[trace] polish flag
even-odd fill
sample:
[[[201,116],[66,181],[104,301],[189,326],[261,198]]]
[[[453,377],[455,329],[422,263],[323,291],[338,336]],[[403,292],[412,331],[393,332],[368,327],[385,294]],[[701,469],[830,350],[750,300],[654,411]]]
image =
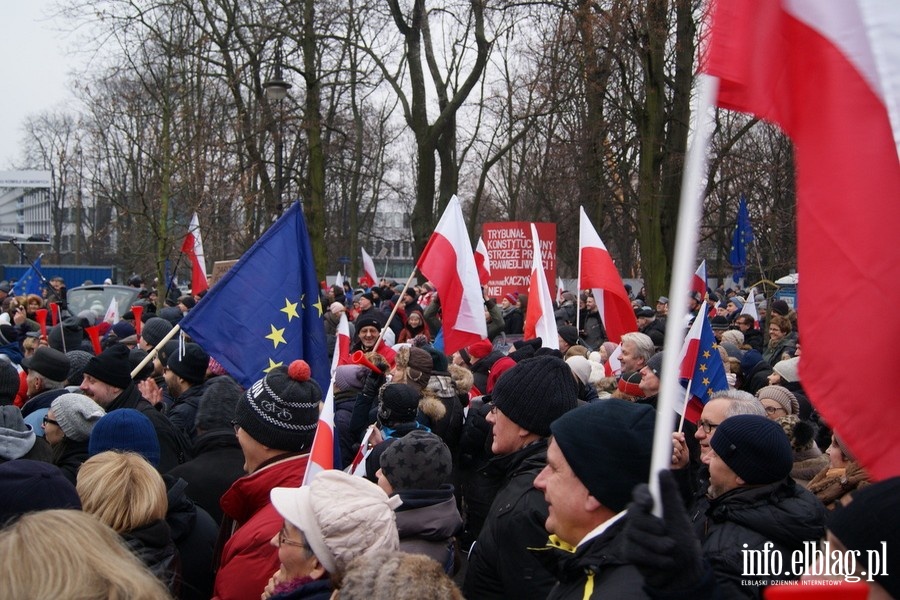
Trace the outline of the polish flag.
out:
[[[696,271],[691,281],[691,287],[690,291],[692,295],[695,292],[699,294],[701,302],[703,302],[706,296],[708,290],[706,272],[706,262],[703,260]]]
[[[345,471],[355,476],[364,477],[366,476],[365,460],[373,450],[369,446],[369,441],[374,429],[374,425],[370,425],[367,430],[361,442],[358,450],[351,464]]]
[[[556,299],[557,305],[561,305],[563,301],[562,295],[565,291],[564,284],[562,278],[558,276],[557,280]]]
[[[632,306],[620,275],[607,249],[589,220],[582,206],[580,210],[579,263],[579,289],[591,289],[609,339],[614,343],[620,343],[622,334],[638,331],[638,327]]]
[[[540,337],[542,341],[542,347],[558,349],[559,345],[558,333],[551,296],[544,269],[540,248],[540,242],[535,225],[531,223],[533,256],[531,274],[528,293],[529,298],[524,325],[524,340]]]
[[[755,301],[755,288],[751,288],[746,301],[744,304],[740,314],[743,315],[750,315],[754,320],[755,328],[759,328],[759,317]]]
[[[187,255],[190,259],[192,265],[191,292],[194,295],[208,289],[206,268],[198,217],[197,213],[193,213],[189,228],[182,245],[181,252]]]
[[[354,364],[351,358],[350,351],[351,340],[350,339],[349,324],[347,318],[346,312],[342,312],[336,331],[336,339],[332,365],[332,375],[337,366]]]
[[[900,451],[891,428],[900,421],[900,403],[892,401],[846,402],[859,394],[853,378],[846,377],[844,356],[833,351],[834,340],[865,340],[866,348],[878,353],[892,352],[900,335],[900,320],[863,319],[845,307],[858,301],[858,290],[878,285],[886,298],[900,294],[900,262],[888,247],[900,226],[900,23],[900,3],[895,0],[731,0],[717,2],[705,70],[719,79],[719,106],[749,112],[780,125],[794,142],[796,168],[798,271],[803,273],[803,298],[829,298],[828,302],[810,301],[798,310],[804,345],[799,376],[812,403],[876,480],[900,474]]]
[[[118,301],[116,297],[112,298],[102,321],[111,324],[116,324],[120,319]]]
[[[480,236],[474,252],[474,258],[478,274],[479,281],[482,286],[487,285],[491,275],[490,262],[487,249],[482,237]]]
[[[374,263],[372,259],[365,250],[364,248],[360,247],[363,265],[364,275],[359,278],[359,283],[365,287],[368,288],[375,286],[378,281]]]
[[[620,359],[622,351],[621,344],[619,344],[610,355],[604,365],[605,375],[608,376],[617,376],[621,374],[622,370]]]
[[[336,276],[335,279],[334,285],[338,286],[343,287],[344,281],[344,277],[340,271],[338,271]]]
[[[341,467],[340,446],[335,443],[334,398],[333,388],[334,384],[333,372],[332,377],[319,418],[315,435],[310,452],[310,456],[301,486],[309,485],[320,472]]]
[[[449,202],[418,262],[417,268],[436,288],[441,305],[442,319],[442,331],[444,338],[444,352],[449,356],[458,350],[488,337],[487,332],[483,298],[475,261],[458,198],[454,195]]]

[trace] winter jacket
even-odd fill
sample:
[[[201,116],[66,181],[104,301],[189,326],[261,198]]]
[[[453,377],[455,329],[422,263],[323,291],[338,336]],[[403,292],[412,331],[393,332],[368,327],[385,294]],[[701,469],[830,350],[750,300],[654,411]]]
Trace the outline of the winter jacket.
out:
[[[121,534],[127,546],[156,577],[165,584],[171,595],[175,598],[180,598],[180,580],[181,574],[180,559],[169,528],[164,520],[158,520],[149,524]]]
[[[23,361],[23,357],[18,341],[0,346],[0,354],[7,356],[14,365],[18,365]]]
[[[333,592],[333,587],[329,577],[323,579],[310,581],[299,586],[282,592],[279,592],[280,588],[276,588],[276,593],[269,597],[269,600],[329,600]]]
[[[764,341],[762,332],[757,329],[749,329],[744,332],[744,344],[761,353],[763,352]]]
[[[168,509],[166,519],[181,559],[181,600],[206,600],[212,595],[214,578],[213,567],[213,560],[218,531],[217,524],[208,513],[194,503],[186,494],[187,482],[169,475],[163,475],[167,490]]]
[[[771,366],[773,366],[782,360],[782,356],[786,353],[792,355],[796,349],[796,341],[787,336],[774,345],[769,344],[763,351],[763,358]]]
[[[187,484],[185,491],[188,497],[209,514],[217,525],[221,522],[224,515],[220,506],[221,497],[237,479],[245,475],[243,468],[244,456],[233,430],[229,428],[208,431],[197,437],[193,447],[194,458],[168,472],[173,477],[183,479]]]
[[[48,390],[40,393],[27,401],[21,408],[23,418],[28,416],[32,413],[37,410],[50,408],[53,400],[62,395],[68,393],[68,390],[64,388],[58,388],[60,389]]]
[[[691,516],[695,531],[700,537],[704,556],[712,565],[722,596],[726,598],[759,598],[761,593],[761,587],[742,585],[745,550],[763,550],[767,541],[775,545],[771,550],[780,552],[784,565],[790,565],[792,552],[803,548],[803,542],[820,540],[825,534],[826,509],[817,498],[790,479],[786,479],[772,484],[737,488],[714,499],[703,498]],[[800,577],[783,573],[768,579],[790,580]]]
[[[428,409],[430,402],[425,403],[423,407],[429,414],[430,422],[429,426],[432,432],[439,436],[447,445],[453,457],[458,456],[459,442],[462,431],[464,419],[464,410],[460,402],[456,388],[449,373],[445,372],[434,372],[430,378],[423,394],[433,397],[435,401],[441,403],[444,409],[443,414],[439,415],[441,411]]]
[[[196,432],[195,423],[197,411],[204,392],[206,387],[204,384],[191,386],[176,398],[173,399],[172,406],[167,410],[167,415],[171,423],[186,434],[193,441],[196,437]]]
[[[510,307],[510,309],[502,311],[502,314],[504,322],[504,330],[507,335],[520,335],[523,333],[524,323],[524,316],[521,310],[517,307]]]
[[[548,515],[548,508],[542,492],[533,487],[534,479],[546,464],[547,440],[541,439],[511,454],[494,458],[489,466],[504,482],[493,502],[483,528],[471,551],[463,591],[466,598],[489,599],[515,598],[519,600],[545,599],[556,580],[528,549],[545,545],[547,534],[544,526]]]
[[[89,458],[88,451],[88,444],[89,440],[75,441],[65,437],[59,444],[52,448],[52,461],[60,470],[65,477],[75,486],[76,480],[77,472],[81,465]]]
[[[283,519],[271,504],[269,493],[274,487],[299,487],[302,482],[309,458],[308,454],[299,455],[285,454],[266,464],[253,473],[237,480],[222,497],[221,506],[226,516],[222,524],[220,541],[230,534],[221,551],[215,582],[213,597],[217,599],[254,599],[260,597],[270,578],[279,568],[278,550],[269,543],[283,525]]]
[[[409,553],[426,555],[436,560],[448,574],[453,574],[455,559],[454,536],[461,529],[462,519],[457,508],[452,485],[446,484],[437,490],[400,490],[399,495],[403,503],[395,512],[400,541],[400,551]]]
[[[138,410],[150,420],[157,434],[160,446],[160,463],[158,469],[161,473],[166,473],[179,464],[183,463],[190,458],[190,441],[186,435],[172,424],[166,416],[141,396],[140,392],[134,384],[129,384],[106,408],[107,414],[119,408],[132,408]]]
[[[355,457],[360,441],[351,431],[350,426],[358,392],[354,390],[341,390],[334,393],[334,421],[338,436],[342,461],[342,468],[349,466]]]
[[[580,320],[580,328],[581,326],[580,336],[585,345],[592,350],[597,350],[607,339],[607,335],[601,318],[598,311],[589,311],[585,309],[581,311]]]
[[[746,352],[741,361],[741,366],[742,376],[740,389],[749,393],[755,395],[758,390],[768,385],[768,377],[773,371],[771,366],[756,352],[751,350]]]

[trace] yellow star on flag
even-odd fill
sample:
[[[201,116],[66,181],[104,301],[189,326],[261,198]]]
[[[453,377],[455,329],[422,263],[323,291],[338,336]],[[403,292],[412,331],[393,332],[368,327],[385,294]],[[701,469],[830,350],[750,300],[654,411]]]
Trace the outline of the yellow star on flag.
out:
[[[271,329],[271,333],[265,337],[273,341],[274,348],[277,348],[279,343],[283,343],[286,344],[283,334],[284,334],[285,328],[277,329],[274,325],[270,325]]]
[[[317,299],[317,302],[313,305],[317,310],[319,318],[323,315],[323,309],[321,301],[321,299]]]
[[[708,368],[706,364],[705,363],[701,363],[699,367],[700,372],[704,372],[708,370]]]
[[[268,361],[269,362],[269,366],[263,370],[263,372],[268,373],[272,371],[274,369],[283,365],[283,362],[274,362],[273,359],[269,358]]]
[[[705,377],[702,379],[702,383],[704,386],[708,386],[710,383],[710,379]]]
[[[707,350],[703,352],[702,356],[705,358],[710,358],[710,352]]]
[[[295,317],[299,318],[299,315],[297,311],[297,307],[299,303],[292,303],[285,297],[285,307],[279,310],[286,314],[289,322]]]

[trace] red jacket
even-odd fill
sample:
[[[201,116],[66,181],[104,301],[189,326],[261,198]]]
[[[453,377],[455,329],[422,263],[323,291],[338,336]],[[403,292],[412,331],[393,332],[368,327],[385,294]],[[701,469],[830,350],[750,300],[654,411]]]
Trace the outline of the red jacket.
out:
[[[220,505],[227,518],[233,519],[236,527],[224,546],[215,581],[214,598],[220,600],[232,599],[239,600],[260,598],[270,578],[280,567],[277,548],[269,543],[282,527],[283,519],[270,503],[270,491],[276,487],[299,487],[304,477],[309,455],[305,454],[285,458],[272,463],[251,474],[238,479],[221,498]]]

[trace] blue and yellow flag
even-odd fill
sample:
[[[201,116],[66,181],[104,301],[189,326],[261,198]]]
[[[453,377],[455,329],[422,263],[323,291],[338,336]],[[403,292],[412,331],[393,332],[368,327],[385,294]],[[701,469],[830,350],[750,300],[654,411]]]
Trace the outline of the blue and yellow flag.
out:
[[[249,387],[266,373],[277,366],[289,366],[292,360],[303,359],[309,364],[313,377],[320,385],[324,393],[330,383],[330,368],[322,317],[323,313],[310,242],[304,218],[299,203],[294,203],[242,257],[180,323],[182,328],[214,358],[244,387]]]
[[[31,294],[41,295],[42,291],[42,276],[40,271],[41,265],[41,257],[39,256],[25,272],[21,278],[14,284],[11,291],[11,295],[20,296]]]
[[[754,239],[753,231],[745,198],[743,196],[740,198],[739,209],[737,215],[737,220],[729,255],[729,261],[733,270],[733,279],[736,283],[740,278],[745,276],[747,263],[747,247]]]

